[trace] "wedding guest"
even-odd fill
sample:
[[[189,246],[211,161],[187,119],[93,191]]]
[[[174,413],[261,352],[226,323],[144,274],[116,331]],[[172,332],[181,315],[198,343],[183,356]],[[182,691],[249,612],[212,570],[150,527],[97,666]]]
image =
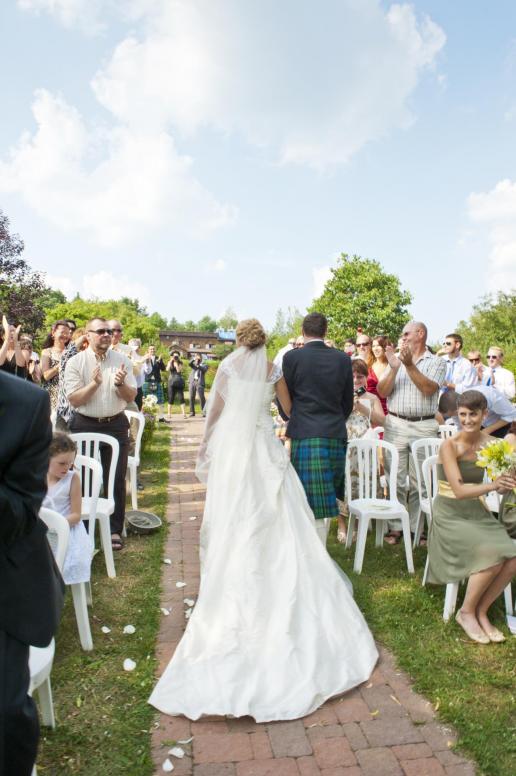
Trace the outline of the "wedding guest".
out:
[[[295,347],[296,339],[294,338],[290,338],[287,344],[279,350],[274,359],[273,363],[281,368],[283,360],[284,355]]]
[[[81,484],[79,476],[73,469],[73,465],[77,450],[76,443],[68,434],[61,432],[54,432],[49,450],[49,466],[47,476],[47,493],[43,501],[43,507],[51,509],[65,517],[70,526],[69,540],[62,573],[65,584],[75,584],[90,581],[92,553],[93,548],[91,541],[81,517]],[[50,535],[49,540],[52,546],[53,542]]]
[[[122,342],[123,328],[121,322],[115,319],[110,319],[107,323],[112,332],[112,341],[111,348],[116,351],[124,354],[130,358],[133,352],[129,345],[127,345]]]
[[[355,341],[352,339],[346,339],[344,343],[344,347],[343,350],[348,356],[352,357],[356,355],[356,350]]]
[[[487,385],[495,387],[499,390],[509,399],[513,399],[516,394],[515,378],[513,373],[502,366],[503,362],[503,352],[501,348],[492,346],[489,349],[487,356],[488,366],[484,371],[482,382]]]
[[[137,338],[133,338],[128,341],[128,345],[131,350],[132,355],[130,357],[133,364],[133,369],[136,382],[137,392],[135,399],[135,403],[137,407],[138,411],[142,412],[143,400],[143,386],[145,379],[145,373],[143,369],[145,358],[140,353],[141,343],[141,339]]]
[[[419,510],[419,501],[416,474],[411,453],[411,443],[417,439],[438,436],[438,423],[435,417],[438,408],[439,392],[445,378],[447,365],[440,357],[432,355],[427,348],[427,328],[423,322],[411,321],[404,326],[398,357],[391,345],[386,345],[385,352],[389,365],[378,382],[378,394],[388,399],[388,413],[384,423],[384,439],[395,445],[399,454],[399,464],[397,480],[397,498],[403,504],[407,502],[406,481],[409,475],[408,505],[411,528],[415,531]],[[399,543],[401,536],[401,525],[399,521],[391,521],[385,541],[390,544]],[[385,461],[385,467],[388,472],[390,461]]]
[[[442,442],[437,466],[438,492],[433,504],[433,517],[429,533],[428,578],[429,583],[444,584],[468,579],[465,598],[455,620],[472,641],[483,644],[505,641],[505,637],[488,619],[488,610],[516,573],[516,545],[500,522],[493,517],[483,502],[481,497],[494,490],[503,494],[516,487],[516,476],[503,475],[492,482],[483,483],[483,470],[477,466],[477,452],[491,440],[481,427],[485,420],[487,405],[486,397],[477,390],[469,390],[458,396],[458,412],[461,428],[458,434]]]
[[[55,412],[57,408],[59,389],[59,375],[61,358],[70,339],[70,329],[66,320],[60,320],[53,324],[52,328],[43,345],[43,349],[41,355],[41,364],[43,380],[42,385],[49,393],[51,405],[51,411]]]
[[[301,335],[296,338],[294,348],[296,349],[303,348],[305,343],[304,337]]]
[[[510,432],[512,423],[516,421],[516,405],[509,401],[499,390],[491,386],[479,385],[474,389],[486,398],[486,411],[482,426],[484,432],[494,437],[503,438]],[[457,414],[457,407],[459,403],[459,393],[453,390],[449,390],[442,395],[439,400],[439,411],[445,420],[453,419],[454,424],[460,427],[459,418]]]
[[[334,340],[330,339],[325,339],[324,342],[327,347],[331,347],[333,348],[335,347],[335,343]]]
[[[513,540],[516,540],[516,500],[514,491],[510,491],[503,496],[501,506],[500,504],[499,519],[500,521],[509,535]],[[505,437],[505,441],[509,443],[511,446],[513,453],[516,453],[516,433],[512,432]]]
[[[47,530],[38,513],[46,491],[46,476],[48,465],[48,448],[51,436],[49,396],[37,387],[0,370],[0,411],[7,422],[0,422],[0,446],[2,463],[0,469],[0,773],[6,776],[30,776],[36,756],[39,728],[36,704],[28,694],[30,682],[29,661],[30,646],[47,647],[57,630],[62,605],[64,588],[46,538]]]
[[[185,383],[183,373],[183,363],[177,351],[173,351],[166,367],[166,371],[169,373],[167,389],[168,393],[168,412],[167,419],[171,422],[172,408],[176,397],[178,398],[183,417],[186,418],[186,411],[184,395]]]
[[[156,354],[155,346],[149,345],[143,366],[145,377],[143,388],[143,393],[144,397],[151,395],[157,396],[156,397],[159,410],[162,414],[164,401],[164,395],[162,381],[161,372],[165,370],[165,365],[162,358]]]
[[[385,415],[382,405],[378,396],[367,391],[368,375],[369,371],[365,362],[360,359],[354,359],[352,363],[354,398],[353,409],[346,422],[347,438],[349,440],[361,438],[367,435],[371,428],[383,425]],[[341,543],[346,542],[346,527],[345,518],[348,514],[347,501],[350,497],[349,492],[340,505],[338,521],[337,540]],[[358,481],[358,462],[355,450],[346,455],[351,456],[349,461],[352,491],[351,497],[358,497],[355,493]]]
[[[189,378],[189,396],[190,412],[189,417],[195,417],[195,404],[196,394],[198,391],[202,414],[205,416],[205,403],[206,403],[204,391],[205,387],[205,375],[208,370],[208,365],[202,363],[202,359],[200,355],[196,355],[189,363],[191,370]]]
[[[128,403],[133,401],[136,395],[136,385],[131,362],[126,356],[111,349],[112,332],[103,318],[94,318],[87,323],[86,328],[89,347],[69,359],[65,371],[65,387],[67,398],[76,411],[70,424],[71,432],[106,433],[119,441],[119,456],[116,470],[114,492],[115,509],[111,517],[111,533],[113,550],[123,549],[122,533],[125,515],[127,457],[129,448],[129,423],[124,412]],[[107,492],[111,454],[111,449],[105,446],[100,448],[105,492]]]
[[[27,335],[23,335],[20,339],[20,347],[25,357],[27,365],[26,370],[26,379],[30,382],[40,384],[42,378],[41,369],[39,362],[39,358],[33,350],[33,346],[32,339]]]
[[[463,338],[457,333],[447,334],[443,342],[443,353],[442,357],[447,365],[447,369],[442,391],[451,389],[455,390],[459,393],[474,387],[478,381],[477,373],[471,362],[462,355]]]
[[[77,327],[76,321],[73,319],[66,319],[66,321],[69,327],[71,336],[73,336],[74,332],[76,331]]]
[[[381,376],[389,365],[385,353],[385,349],[389,341],[387,337],[381,335],[373,338],[371,347],[372,353],[374,359],[368,371],[367,386],[367,391],[372,394],[378,397],[381,403],[384,414],[387,414],[387,400],[383,397],[379,396],[377,388],[378,382]]]
[[[369,369],[373,365],[374,359],[371,346],[372,345],[371,338],[367,335],[362,333],[358,333],[356,340],[356,357],[362,359],[367,365]]]
[[[468,353],[468,359],[470,363],[474,368],[477,374],[477,378],[476,385],[482,383],[484,371],[486,367],[482,362],[480,351],[476,350],[473,350]]]
[[[65,375],[66,365],[69,359],[89,345],[84,328],[75,328],[72,338],[65,348],[61,357],[60,364],[58,394],[56,409],[55,426],[56,430],[65,432],[69,431],[71,420],[75,411],[67,397],[65,387]]]
[[[25,379],[27,375],[27,362],[26,357],[20,346],[19,337],[21,326],[10,325],[4,314],[3,319],[3,336],[0,347],[0,369],[3,371]]]

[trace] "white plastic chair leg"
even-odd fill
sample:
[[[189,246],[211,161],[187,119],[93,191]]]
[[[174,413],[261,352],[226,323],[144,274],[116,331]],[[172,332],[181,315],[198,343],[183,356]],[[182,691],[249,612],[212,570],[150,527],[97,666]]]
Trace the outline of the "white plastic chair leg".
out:
[[[405,514],[402,518],[402,526],[405,549],[406,559],[408,572],[412,574],[414,573],[413,557],[412,552],[412,544],[410,528],[410,523],[408,514]]]
[[[345,545],[346,548],[350,548],[352,544],[355,520],[355,516],[350,513],[348,519],[348,527]]]
[[[89,651],[93,650],[93,644],[87,607],[86,583],[79,583],[71,585],[74,606],[79,635],[82,650]]]
[[[362,515],[358,522],[358,526],[355,555],[354,564],[354,571],[357,573],[361,573],[365,551],[365,548],[368,530],[369,518]]]
[[[92,605],[92,591],[91,582],[87,582],[83,584],[85,585],[86,599],[87,605],[90,606]]]
[[[427,582],[428,573],[429,565],[429,558],[427,554],[427,556],[422,581],[422,586],[425,586]]]
[[[506,614],[511,616],[514,615],[514,608],[513,604],[511,583],[510,581],[504,590],[504,600],[505,604]]]
[[[375,543],[375,547],[382,547],[383,545],[384,536],[386,523],[384,520],[376,520]]]
[[[452,617],[455,611],[456,607],[456,603],[458,594],[459,584],[457,583],[448,583],[446,586],[445,599],[443,613],[443,619],[446,623]]]
[[[419,544],[421,537],[423,521],[424,520],[422,510],[420,509],[417,517],[416,524],[414,532],[414,536],[413,547],[416,548]]]
[[[111,531],[109,518],[105,520],[102,516],[99,520],[99,527],[108,577],[115,579],[116,575],[111,538]]]
[[[129,469],[130,484],[131,492],[131,501],[133,510],[138,510],[137,489],[137,466],[130,466]]]
[[[47,677],[43,683],[38,687],[36,691],[38,695],[41,714],[41,719],[42,725],[55,729],[55,718],[54,714],[52,693],[50,681],[50,677]]]

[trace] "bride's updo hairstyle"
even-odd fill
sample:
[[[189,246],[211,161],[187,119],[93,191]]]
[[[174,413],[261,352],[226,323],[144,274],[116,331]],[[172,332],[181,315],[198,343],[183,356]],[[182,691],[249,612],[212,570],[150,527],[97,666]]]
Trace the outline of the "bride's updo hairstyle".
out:
[[[241,321],[238,324],[236,330],[237,345],[241,346],[245,346],[250,349],[254,349],[263,346],[266,341],[266,334],[260,322],[256,319],[252,318]]]

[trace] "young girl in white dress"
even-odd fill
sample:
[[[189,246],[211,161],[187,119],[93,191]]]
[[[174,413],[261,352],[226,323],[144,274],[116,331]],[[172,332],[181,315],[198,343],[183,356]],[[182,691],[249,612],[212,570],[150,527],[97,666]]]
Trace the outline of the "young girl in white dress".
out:
[[[51,509],[64,516],[70,525],[69,541],[62,575],[66,584],[73,584],[90,581],[90,576],[92,553],[92,545],[84,524],[81,519],[81,484],[78,474],[72,469],[76,454],[76,444],[70,436],[62,432],[55,432],[49,449],[50,457],[47,479],[48,490],[42,506]],[[52,537],[50,533],[49,540],[52,547]]]

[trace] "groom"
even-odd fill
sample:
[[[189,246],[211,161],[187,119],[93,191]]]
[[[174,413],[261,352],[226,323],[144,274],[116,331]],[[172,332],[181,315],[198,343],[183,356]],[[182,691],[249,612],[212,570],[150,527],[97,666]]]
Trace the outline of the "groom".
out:
[[[328,321],[323,314],[313,312],[304,318],[302,327],[304,347],[292,350],[285,354],[283,361],[283,372],[292,400],[292,407],[287,433],[291,441],[291,461],[304,487],[308,501],[316,519],[316,528],[325,546],[330,520],[339,514],[337,499],[344,499],[344,473],[347,442],[346,420],[353,408],[353,382],[350,357],[345,354],[324,344]]]

